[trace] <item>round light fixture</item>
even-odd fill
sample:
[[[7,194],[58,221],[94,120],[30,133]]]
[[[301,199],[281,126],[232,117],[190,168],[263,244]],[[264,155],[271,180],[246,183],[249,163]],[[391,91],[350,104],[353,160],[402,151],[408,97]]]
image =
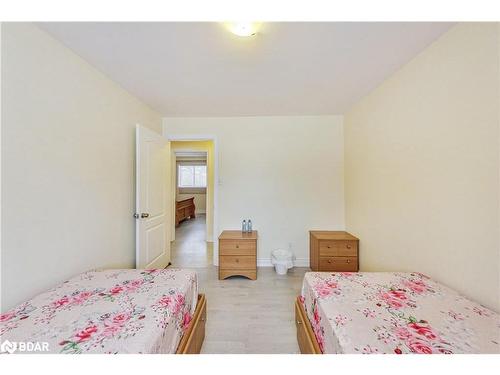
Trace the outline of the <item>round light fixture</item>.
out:
[[[241,37],[247,37],[252,36],[256,34],[260,25],[260,23],[254,22],[229,22],[231,23],[227,23],[228,29],[234,34]]]

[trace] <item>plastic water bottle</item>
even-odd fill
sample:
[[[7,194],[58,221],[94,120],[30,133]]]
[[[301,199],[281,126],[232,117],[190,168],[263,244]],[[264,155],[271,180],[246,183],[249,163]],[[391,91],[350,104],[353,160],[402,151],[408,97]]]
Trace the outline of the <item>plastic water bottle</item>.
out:
[[[247,232],[248,229],[246,220],[243,220],[242,225],[242,232],[245,232],[243,233]]]
[[[250,234],[252,231],[252,221],[249,219],[248,221],[247,230]]]

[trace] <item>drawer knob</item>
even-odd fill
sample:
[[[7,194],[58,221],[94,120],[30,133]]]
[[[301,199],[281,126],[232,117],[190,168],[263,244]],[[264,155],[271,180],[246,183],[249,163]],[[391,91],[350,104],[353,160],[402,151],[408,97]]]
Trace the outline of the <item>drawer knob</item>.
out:
[[[238,243],[236,246],[237,250],[239,247]]]
[[[327,245],[327,248],[330,249],[332,247],[329,245]]]
[[[346,245],[347,249],[351,249],[351,245],[348,244]]]
[[[349,259],[345,262],[350,263],[351,261]]]
[[[332,263],[332,260],[330,259],[328,259],[328,263]]]
[[[297,324],[300,325],[303,323],[299,320],[297,320]]]
[[[238,258],[235,260],[237,264],[238,262],[239,264],[239,259]]]

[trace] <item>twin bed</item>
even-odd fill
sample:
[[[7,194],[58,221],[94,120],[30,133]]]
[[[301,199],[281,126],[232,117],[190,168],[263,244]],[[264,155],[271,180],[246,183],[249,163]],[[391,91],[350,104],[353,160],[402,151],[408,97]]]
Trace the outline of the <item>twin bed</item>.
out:
[[[144,270],[115,270],[91,271],[79,275],[1,315],[0,320],[0,334],[2,341],[48,343],[48,353],[199,353],[204,339],[206,315],[206,301],[204,295],[198,295],[197,274],[193,271],[178,269]]]
[[[301,294],[295,304],[297,338],[301,353],[500,353],[500,315],[470,300],[419,273],[358,273],[344,272],[336,273],[310,272],[305,275]],[[81,274],[1,315],[0,320],[0,335],[2,342],[41,342],[48,346],[49,353],[199,353],[205,336],[206,298],[198,293],[196,272],[180,269],[157,270],[114,270],[92,271]]]
[[[440,354],[463,353],[500,353],[500,315],[472,301],[419,273],[382,273],[352,272],[326,273],[310,272],[305,275],[302,291],[295,304],[297,339],[302,353],[367,353],[385,353],[400,354],[407,353]]]

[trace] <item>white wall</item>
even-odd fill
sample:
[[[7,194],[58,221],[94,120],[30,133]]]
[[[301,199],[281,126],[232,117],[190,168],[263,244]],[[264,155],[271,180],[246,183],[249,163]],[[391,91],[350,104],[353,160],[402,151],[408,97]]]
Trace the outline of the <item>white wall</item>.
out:
[[[1,311],[5,310],[80,272],[96,267],[133,267],[135,261],[133,216],[135,204],[134,188],[135,124],[140,123],[158,131],[162,129],[160,116],[114,83],[69,50],[32,24],[4,24],[2,28],[2,225]]]
[[[500,310],[499,270],[500,266],[499,219],[499,68],[499,35],[498,24],[468,24],[458,24],[351,109],[345,116],[346,224],[347,230],[360,237],[360,265],[362,270],[413,270],[422,272],[454,288],[493,309]]]
[[[278,248],[287,248],[290,242],[300,265],[308,265],[309,247],[308,231],[314,229],[344,229],[343,154],[343,125],[341,116],[309,116],[305,117],[237,117],[215,118],[164,118],[164,135],[215,135],[217,140],[219,167],[218,206],[215,211],[218,216],[217,234],[226,229],[241,229],[241,220],[251,218],[259,235],[258,252],[259,264],[269,264],[271,250]]]

